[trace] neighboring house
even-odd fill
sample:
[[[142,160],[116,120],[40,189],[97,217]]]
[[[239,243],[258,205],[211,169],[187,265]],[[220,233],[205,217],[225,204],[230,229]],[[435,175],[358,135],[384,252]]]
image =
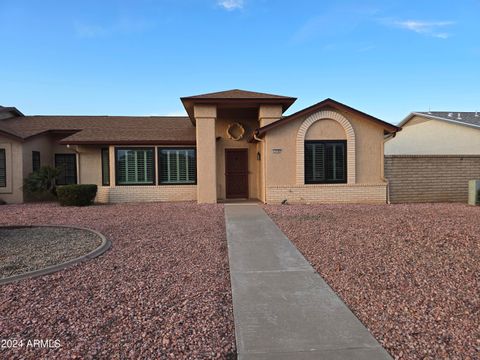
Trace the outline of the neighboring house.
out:
[[[468,181],[474,179],[480,179],[480,114],[473,112],[413,112],[398,125],[402,127],[402,132],[391,138],[385,144],[385,173],[389,182],[390,198],[391,202],[466,202],[468,198]]]
[[[397,127],[330,99],[326,100],[289,116],[282,115],[294,102],[296,98],[238,90],[181,98],[189,117],[51,116],[24,116],[14,108],[3,108],[0,119],[0,198],[8,202],[23,202],[22,179],[40,166],[49,165],[62,168],[58,184],[90,183],[99,185],[97,202],[187,201],[196,200],[200,203],[213,203],[230,199],[257,199],[265,203],[296,202],[386,203],[387,184],[383,174],[384,137],[399,131]]]

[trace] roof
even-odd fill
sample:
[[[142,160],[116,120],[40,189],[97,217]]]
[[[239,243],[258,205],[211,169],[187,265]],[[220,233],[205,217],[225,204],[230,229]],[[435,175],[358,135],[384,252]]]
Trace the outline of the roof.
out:
[[[431,111],[427,112],[412,112],[398,125],[402,126],[405,124],[415,116],[422,116],[422,117],[450,122],[456,124],[469,126],[473,127],[480,128],[480,113],[476,112],[440,111]]]
[[[232,89],[232,90],[210,93],[198,95],[187,97],[181,99],[295,99],[290,97],[278,95],[256,92],[249,91],[238,89]]]
[[[7,112],[13,113],[16,116],[23,116],[23,114],[15,107],[5,107],[0,105],[0,113]]]
[[[195,129],[187,117],[165,117],[157,116],[151,117],[117,116],[23,116],[0,121],[0,131],[23,140],[43,133],[62,132],[67,136],[61,142],[67,144],[145,144],[151,143],[160,144],[195,144]]]
[[[237,105],[244,104],[250,106],[258,106],[264,104],[281,104],[284,112],[296,101],[296,98],[292,97],[271,94],[235,89],[230,90],[185,97],[182,97],[181,100],[192,122],[194,121],[194,117],[193,110],[194,104],[219,104],[232,103]]]
[[[267,132],[272,129],[282,125],[289,122],[293,121],[301,117],[328,107],[333,108],[339,111],[346,111],[354,113],[368,120],[378,123],[384,127],[386,132],[391,133],[399,132],[401,128],[365,113],[334,100],[329,98],[326,99],[309,107],[308,107],[288,116],[284,117],[279,120],[275,122],[260,128],[255,131],[256,136],[261,137]]]

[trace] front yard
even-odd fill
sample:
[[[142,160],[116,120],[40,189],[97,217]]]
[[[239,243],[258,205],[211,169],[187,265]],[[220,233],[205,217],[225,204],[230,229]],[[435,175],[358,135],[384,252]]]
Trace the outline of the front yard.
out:
[[[419,205],[370,206],[366,205],[309,205],[265,206],[265,210],[276,222],[317,270],[388,351],[395,357],[401,359],[444,359],[448,358],[478,359],[480,355],[480,208],[457,204],[425,204]]]
[[[0,225],[58,224],[85,227],[99,231],[112,241],[112,248],[100,257],[51,275],[1,286],[0,297],[0,339],[31,340],[59,340],[61,348],[43,349],[33,348],[0,349],[0,358],[13,358],[15,354],[28,358],[154,358],[227,358],[235,351],[233,318],[223,209],[222,205],[198,205],[191,203],[133,204],[96,206],[81,208],[66,208],[51,204],[0,206]]]

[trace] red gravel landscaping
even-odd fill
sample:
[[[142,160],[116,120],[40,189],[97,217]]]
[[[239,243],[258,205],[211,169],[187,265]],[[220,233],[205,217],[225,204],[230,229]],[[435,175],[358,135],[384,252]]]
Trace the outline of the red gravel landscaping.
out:
[[[313,205],[265,206],[265,209],[311,263],[388,351],[397,359],[480,359],[480,207],[471,207],[459,204],[423,204],[419,205]]]
[[[8,205],[0,207],[0,225],[60,224],[86,227],[102,232],[112,243],[112,248],[102,256],[57,273],[0,287],[0,340],[24,340],[23,348],[11,349],[0,348],[0,358],[82,358],[116,358],[197,359],[230,358],[235,351],[234,328],[223,207],[219,205],[199,205],[191,203],[156,203],[152,204],[133,204],[101,205],[82,208],[62,207],[54,204]],[[59,340],[61,348],[45,349],[26,348],[27,340]]]

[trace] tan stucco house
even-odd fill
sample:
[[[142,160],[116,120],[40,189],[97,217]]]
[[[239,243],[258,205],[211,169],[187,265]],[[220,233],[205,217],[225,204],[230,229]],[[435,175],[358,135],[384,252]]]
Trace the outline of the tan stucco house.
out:
[[[385,203],[387,198],[387,183],[384,177],[384,139],[399,131],[398,127],[330,99],[321,102],[288,116],[282,115],[294,102],[296,98],[239,90],[221,92],[180,98],[189,117],[53,116],[25,116],[15,108],[0,108],[0,199],[12,203],[23,202],[22,181],[29,173],[44,165],[56,166],[62,170],[57,184],[89,183],[98,185],[97,202],[187,201],[196,200],[200,203],[211,203],[233,199],[257,199],[266,203],[279,203],[285,200],[292,203]]]
[[[392,136],[385,142],[385,171],[389,184],[391,202],[397,203],[404,202],[466,202],[468,198],[468,180],[480,179],[480,114],[476,112],[430,111],[428,112],[411,112],[399,125],[403,130],[396,136]]]

